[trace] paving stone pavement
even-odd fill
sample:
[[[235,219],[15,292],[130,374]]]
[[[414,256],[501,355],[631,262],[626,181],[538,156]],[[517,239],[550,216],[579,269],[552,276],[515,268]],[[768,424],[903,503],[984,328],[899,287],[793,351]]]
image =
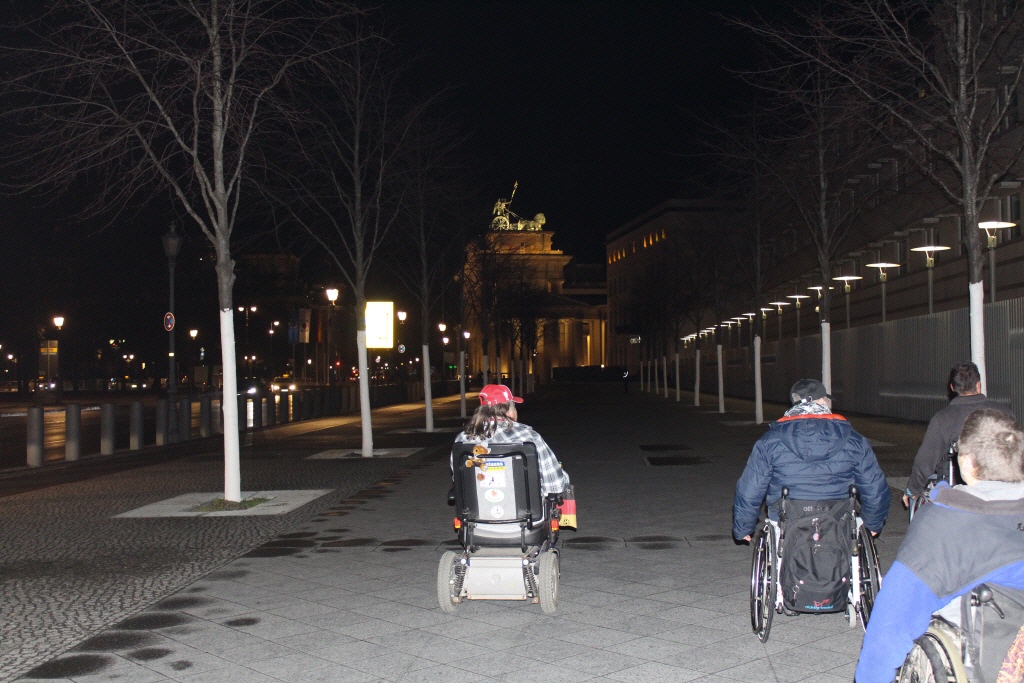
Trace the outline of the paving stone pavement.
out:
[[[730,538],[732,492],[752,444],[766,427],[750,424],[750,403],[729,400],[726,413],[693,405],[692,393],[679,402],[613,384],[551,386],[521,406],[520,419],[538,429],[559,455],[577,488],[580,532],[564,532],[558,612],[545,616],[537,605],[515,602],[468,602],[448,616],[436,604],[436,573],[441,551],[453,547],[452,510],[443,502],[450,483],[446,448],[458,426],[456,401],[438,405],[442,434],[417,433],[402,422],[417,419],[414,406],[375,412],[375,445],[423,446],[408,460],[305,460],[317,451],[358,445],[358,425],[338,419],[277,428],[251,437],[242,464],[245,489],[331,488],[334,492],[292,513],[276,517],[113,519],[113,515],[185,493],[219,488],[217,452],[0,499],[0,605],[0,681],[185,682],[540,681],[851,681],[863,632],[838,615],[776,616],[769,641],[762,645],[750,631],[748,598],[751,550]],[[853,425],[885,449],[913,453],[925,426],[858,417]],[[906,527],[906,514],[895,503],[878,544],[883,569],[889,566]],[[781,407],[768,406],[765,413],[777,417]]]

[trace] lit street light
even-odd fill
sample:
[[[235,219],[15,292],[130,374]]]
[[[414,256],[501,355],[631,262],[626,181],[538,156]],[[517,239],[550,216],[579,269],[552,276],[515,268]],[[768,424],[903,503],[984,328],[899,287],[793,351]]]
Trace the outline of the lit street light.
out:
[[[996,231],[1002,229],[1015,227],[1016,223],[1004,221],[987,221],[979,223],[979,228],[985,231],[987,236],[987,244],[989,251],[990,298],[990,302],[994,303],[996,299],[996,259],[995,252],[998,241]]]
[[[945,246],[933,244],[911,248],[911,251],[925,253],[926,259],[927,278],[928,288],[928,314],[934,313],[934,274],[935,252],[949,250],[950,246]]]
[[[881,287],[881,322],[885,324],[887,311],[886,298],[887,268],[898,268],[899,264],[884,262],[865,264],[869,267],[879,269],[879,276]]]

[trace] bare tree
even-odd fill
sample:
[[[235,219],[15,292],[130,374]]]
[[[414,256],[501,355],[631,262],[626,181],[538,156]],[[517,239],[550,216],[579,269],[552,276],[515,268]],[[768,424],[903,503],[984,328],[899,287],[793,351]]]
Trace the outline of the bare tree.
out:
[[[822,343],[822,383],[831,391],[831,299],[829,285],[839,254],[846,244],[850,229],[875,200],[876,188],[860,188],[856,185],[861,169],[878,151],[878,139],[862,126],[865,115],[863,103],[844,78],[814,62],[782,59],[767,70],[747,77],[774,97],[779,132],[770,145],[779,151],[767,157],[755,157],[772,180],[771,185],[790,199],[790,220],[800,225],[813,242],[817,264],[822,281],[820,312]]]
[[[1024,148],[1024,137],[1002,135],[1016,119],[1017,93],[1024,65],[1024,7],[1019,3],[982,0],[864,0],[856,3],[832,2],[803,15],[808,30],[797,32],[782,26],[751,26],[754,30],[789,51],[794,60],[813,62],[850,86],[865,101],[871,104],[887,125],[878,126],[896,149],[906,149],[908,140],[921,152],[908,157],[963,214],[968,265],[971,353],[982,374],[983,391],[986,385],[984,328],[983,241],[978,227],[980,214],[996,183],[1016,165]]]
[[[36,189],[46,185],[65,192],[80,178],[101,181],[93,211],[114,214],[135,201],[144,201],[167,191],[215,249],[223,370],[225,500],[240,501],[240,486],[236,370],[232,291],[234,279],[232,238],[254,162],[258,163],[268,142],[262,135],[264,122],[295,117],[296,111],[279,94],[280,87],[298,65],[318,60],[337,48],[344,35],[340,22],[352,11],[348,6],[324,1],[285,3],[275,0],[54,0],[16,29],[2,49],[11,67],[2,81],[6,122],[17,138],[7,157],[23,172],[17,189]]]
[[[425,397],[425,429],[429,432],[434,430],[430,373],[431,310],[445,293],[445,285],[453,279],[464,259],[463,242],[460,232],[462,222],[457,215],[457,203],[465,198],[457,154],[461,140],[452,134],[453,126],[445,121],[432,120],[418,122],[412,129],[404,164],[407,189],[405,207],[390,244],[389,264],[395,277],[405,286],[419,306],[422,369]]]
[[[321,247],[347,283],[354,296],[358,358],[363,457],[373,457],[365,310],[367,282],[374,260],[390,229],[400,215],[406,179],[402,176],[402,155],[407,149],[410,132],[423,106],[404,103],[397,90],[400,72],[390,66],[388,41],[361,22],[347,50],[339,53],[318,74],[322,86],[309,100],[310,115],[303,122],[291,166],[278,168],[286,190],[275,190],[277,202],[286,207],[294,221]]]

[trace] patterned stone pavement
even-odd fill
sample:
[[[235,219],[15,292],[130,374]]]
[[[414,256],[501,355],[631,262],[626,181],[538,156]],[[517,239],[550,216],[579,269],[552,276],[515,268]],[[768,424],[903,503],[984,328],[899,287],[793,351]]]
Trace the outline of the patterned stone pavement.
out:
[[[750,634],[748,607],[750,549],[730,540],[732,489],[752,444],[765,427],[750,424],[748,403],[730,400],[726,414],[693,405],[690,393],[679,402],[610,385],[551,387],[521,407],[521,419],[541,431],[564,463],[578,489],[581,531],[564,533],[559,613],[549,616],[524,603],[470,602],[449,616],[437,609],[435,582],[440,551],[452,547],[451,509],[443,504],[448,484],[447,447],[458,425],[457,401],[439,406],[439,435],[411,430],[422,417],[413,405],[375,412],[375,446],[420,447],[410,458],[309,460],[314,453],[358,444],[358,425],[351,419],[324,420],[266,430],[248,438],[242,465],[244,489],[331,489],[331,493],[282,516],[115,518],[118,514],[189,492],[219,490],[220,472],[217,448],[202,448],[182,459],[0,498],[0,605],[0,681],[447,681],[603,680],[620,681],[851,681],[861,635],[839,615],[778,617],[768,644]],[[857,417],[853,424],[878,444],[877,450],[895,478],[923,435],[923,426]],[[907,522],[895,505],[878,547],[885,567],[890,563]]]

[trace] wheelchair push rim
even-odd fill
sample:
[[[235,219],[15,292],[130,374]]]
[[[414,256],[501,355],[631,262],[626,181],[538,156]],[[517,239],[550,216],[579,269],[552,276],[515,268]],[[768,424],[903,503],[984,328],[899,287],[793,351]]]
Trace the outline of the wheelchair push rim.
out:
[[[954,635],[933,620],[932,625],[914,644],[897,676],[897,683],[970,683]]]
[[[881,571],[874,539],[869,530],[858,522],[857,536],[855,552],[858,558],[858,583],[859,593],[856,603],[856,610],[862,625],[865,629],[870,618],[875,599],[880,589],[881,581]]]
[[[752,629],[761,642],[766,642],[769,636],[776,605],[777,585],[778,580],[776,559],[777,553],[775,535],[770,523],[766,521],[759,529],[754,539],[751,575],[750,613]]]

